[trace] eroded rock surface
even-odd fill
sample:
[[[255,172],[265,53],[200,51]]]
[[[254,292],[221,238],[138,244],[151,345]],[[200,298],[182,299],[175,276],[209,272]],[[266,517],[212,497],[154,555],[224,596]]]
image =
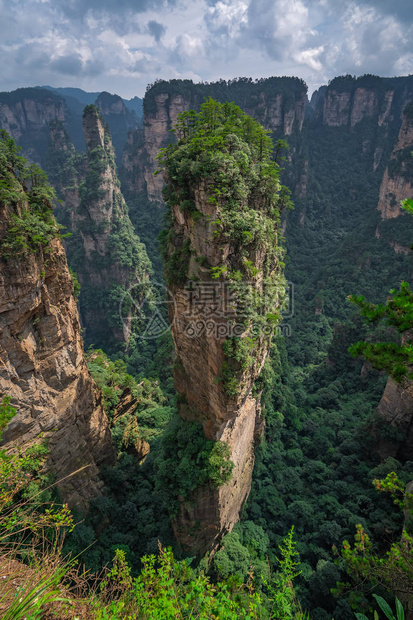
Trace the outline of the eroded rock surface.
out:
[[[101,493],[102,483],[99,477],[99,467],[105,463],[114,463],[115,455],[107,418],[103,410],[100,392],[90,376],[84,357],[77,309],[73,293],[73,282],[68,270],[65,252],[60,240],[52,239],[50,251],[29,252],[26,256],[6,257],[0,253],[0,395],[9,395],[18,412],[9,424],[3,435],[3,442],[7,448],[15,449],[28,446],[41,440],[47,440],[50,452],[47,465],[56,475],[61,496],[71,506],[86,511],[90,499]],[[12,216],[19,208],[0,201],[0,245],[7,231]],[[88,466],[76,475],[63,479],[84,466]]]
[[[213,149],[203,162],[203,169],[210,170],[205,179],[201,171],[196,180],[184,171],[190,170],[184,155],[182,170],[179,163],[172,164],[173,176],[169,176],[166,166],[167,191],[171,216],[165,251],[166,276],[169,290],[169,317],[175,348],[174,381],[179,397],[179,414],[184,420],[200,422],[208,440],[225,442],[229,449],[229,458],[234,464],[231,479],[217,488],[210,484],[197,489],[189,502],[181,498],[178,516],[172,520],[176,537],[185,550],[201,555],[207,551],[215,549],[223,535],[233,528],[250,490],[255,447],[264,425],[261,413],[259,387],[254,388],[268,353],[272,330],[269,316],[275,319],[280,303],[278,293],[284,286],[279,238],[278,186],[266,185],[265,174],[261,174],[259,148],[254,142],[230,133],[220,159]],[[245,166],[239,166],[241,155],[249,152],[244,156]],[[204,105],[216,106],[219,115],[221,108],[213,102]],[[247,117],[237,108],[240,120]],[[194,155],[193,166],[197,170],[198,161]],[[221,187],[218,177],[226,179]],[[180,142],[176,150],[179,162]],[[241,184],[244,191],[237,192]]]
[[[380,212],[382,220],[392,219],[404,214],[400,204],[401,201],[413,196],[413,177],[412,173],[413,167],[411,152],[413,145],[413,104],[408,104],[404,110],[403,121],[392,153],[381,184],[379,200],[377,208]]]
[[[55,122],[51,129],[52,152],[60,163],[51,179],[59,190],[64,204],[59,210],[59,217],[73,235],[67,242],[68,260],[78,275],[84,292],[80,300],[80,312],[87,342],[101,347],[108,338],[120,342],[129,342],[132,317],[125,308],[131,304],[134,287],[147,280],[151,267],[145,248],[135,233],[129,217],[128,208],[122,194],[115,164],[115,156],[109,131],[96,106],[89,106],[84,111],[83,126],[87,152],[84,157],[76,156],[72,145],[62,125]],[[123,298],[127,303],[122,305]]]

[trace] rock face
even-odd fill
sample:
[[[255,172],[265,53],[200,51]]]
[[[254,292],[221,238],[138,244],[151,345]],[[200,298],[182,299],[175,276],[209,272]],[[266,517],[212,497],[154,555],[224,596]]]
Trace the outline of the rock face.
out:
[[[219,218],[219,209],[208,204],[208,194],[202,186],[195,190],[197,211],[205,216],[196,221],[190,216],[183,215],[178,206],[173,211],[175,243],[190,241],[192,252],[188,273],[198,283],[196,295],[207,295],[216,290],[216,300],[196,319],[205,325],[198,335],[194,333],[194,317],[188,309],[188,287],[170,285],[169,289],[174,300],[170,307],[170,320],[176,353],[174,368],[174,382],[177,392],[186,403],[180,405],[180,416],[187,420],[195,420],[202,423],[206,437],[212,440],[221,440],[228,444],[234,468],[231,480],[218,489],[204,488],[199,490],[189,505],[181,505],[180,514],[173,524],[176,537],[184,549],[200,554],[214,548],[224,534],[231,530],[239,518],[240,511],[250,491],[255,445],[264,424],[260,414],[260,398],[252,396],[252,388],[260,373],[268,351],[268,339],[262,339],[256,345],[253,365],[247,371],[239,373],[236,394],[228,394],[219,378],[226,359],[223,346],[227,338],[228,325],[227,318],[222,315],[222,309],[228,302],[224,285],[211,280],[211,268],[222,264],[223,256],[226,266],[236,261],[231,246],[222,247],[222,240],[214,239],[214,226],[210,223]],[[261,268],[266,255],[257,253],[255,267]],[[199,265],[196,261],[206,256],[205,267]],[[201,524],[195,536],[191,533],[197,523]],[[240,333],[245,336],[245,330],[241,328]]]
[[[136,129],[138,125],[138,119],[136,113],[126,107],[121,97],[109,93],[104,91],[100,94],[96,100],[96,105],[99,109],[102,116],[109,125],[113,143],[117,158],[117,164],[121,163],[123,149],[128,140],[128,132]]]
[[[166,250],[166,274],[170,296],[169,316],[176,354],[174,366],[174,383],[180,397],[179,414],[184,420],[201,422],[207,439],[226,443],[234,466],[230,481],[217,488],[210,486],[199,488],[189,503],[181,502],[179,515],[173,522],[176,537],[184,549],[199,554],[215,548],[223,535],[232,529],[250,490],[255,444],[263,428],[260,405],[260,393],[252,390],[259,376],[268,352],[272,330],[267,320],[264,283],[271,282],[271,292],[284,286],[280,260],[282,253],[278,247],[278,219],[274,211],[265,209],[267,189],[248,188],[243,196],[238,195],[237,211],[241,218],[239,225],[244,228],[241,238],[228,206],[242,181],[245,172],[235,172],[227,188],[222,189],[212,180],[220,174],[218,169],[207,179],[203,178],[185,185],[166,175],[171,213],[171,222]],[[262,237],[251,222],[259,218],[267,232]],[[239,143],[234,142],[234,151],[229,148],[236,168]],[[269,307],[275,313],[281,300],[272,298]],[[222,191],[223,197],[217,200],[215,191]],[[278,200],[270,191],[269,202]],[[210,165],[214,165],[215,151]]]
[[[324,125],[333,126],[350,125],[352,128],[366,118],[373,118],[378,114],[379,104],[378,97],[375,91],[360,87],[355,89],[354,93],[348,91],[338,92],[333,88],[329,88],[324,102],[323,119]],[[386,101],[385,107],[382,113],[383,121],[388,111],[388,99]],[[389,91],[390,96],[393,91]]]
[[[0,93],[0,127],[8,132],[22,149],[24,156],[31,160],[40,164],[44,164],[44,157],[49,140],[49,123],[56,119],[62,122],[66,122],[68,115],[67,107],[63,98],[41,88],[23,88],[10,93]]]
[[[389,434],[389,438],[380,440],[376,448],[382,459],[391,456],[403,462],[410,460],[413,452],[413,386],[411,382],[405,380],[401,383],[397,383],[390,377],[387,382],[386,387],[377,410],[378,417],[394,432]]]
[[[346,126],[354,129],[360,122],[371,120],[380,127],[389,125],[400,118],[403,108],[413,97],[411,80],[407,78],[381,78],[377,76],[366,75],[356,79],[350,76],[346,76],[333,79],[327,87],[323,86],[312,95],[310,106],[312,118],[311,119],[330,127],[339,127]]]
[[[56,166],[50,179],[58,189],[65,203],[57,215],[73,235],[67,242],[67,249],[69,262],[78,275],[83,290],[80,300],[80,314],[85,331],[85,341],[99,346],[108,341],[108,336],[119,342],[129,342],[131,316],[122,314],[122,299],[128,297],[129,305],[129,291],[148,277],[151,267],[144,247],[135,233],[129,218],[128,209],[120,189],[110,134],[96,106],[89,106],[84,110],[83,125],[87,152],[84,157],[77,156],[63,127],[55,123],[51,129],[52,146],[51,155],[56,161]]]
[[[54,471],[58,481],[87,465],[83,471],[58,483],[58,488],[63,499],[72,507],[85,511],[91,498],[99,494],[102,486],[99,476],[99,468],[102,464],[114,462],[115,454],[107,419],[102,406],[100,392],[90,376],[84,356],[76,303],[72,293],[73,285],[62,244],[59,239],[53,239],[48,248],[6,259],[0,248],[0,395],[9,395],[18,412],[9,424],[3,435],[3,442],[7,448],[25,447],[39,440],[40,436],[47,440],[50,452],[47,467]],[[20,207],[0,199],[0,247],[5,238],[12,216],[30,208],[24,201]]]
[[[413,382],[408,379],[403,379],[399,384],[390,376],[387,381],[384,393],[377,408],[377,417],[379,422],[379,426],[384,425],[385,434],[384,438],[380,437],[380,428],[378,429],[380,438],[377,443],[376,450],[382,459],[391,456],[403,462],[411,460],[413,451]],[[405,344],[412,338],[410,330],[402,334],[402,343]]]
[[[393,219],[404,213],[400,206],[400,201],[413,197],[413,168],[411,152],[413,147],[413,104],[408,104],[404,109],[402,125],[382,181],[379,200],[377,208],[380,212],[382,220]]]
[[[364,120],[374,119],[380,126],[390,121],[395,111],[393,106],[394,100],[395,88],[391,83],[387,84],[380,78],[368,80],[368,75],[363,78],[355,79],[335,78],[327,88],[323,87],[312,96],[311,105],[318,118],[322,118],[323,124],[334,127],[345,126],[354,127]]]
[[[219,101],[233,101],[249,114],[277,136],[291,135],[296,128],[299,132],[303,126],[306,101],[306,85],[296,78],[269,78],[255,81],[244,79],[206,84],[193,84],[191,80],[182,81],[176,80],[156,83],[146,94],[144,101],[144,121],[143,136],[138,129],[136,136],[129,136],[129,148],[124,152],[124,169],[135,172],[128,177],[128,184],[140,191],[146,191],[149,200],[160,202],[162,198],[163,179],[153,174],[157,167],[156,157],[160,149],[173,140],[169,131],[175,124],[179,113],[192,109],[198,110],[205,98],[212,97]]]

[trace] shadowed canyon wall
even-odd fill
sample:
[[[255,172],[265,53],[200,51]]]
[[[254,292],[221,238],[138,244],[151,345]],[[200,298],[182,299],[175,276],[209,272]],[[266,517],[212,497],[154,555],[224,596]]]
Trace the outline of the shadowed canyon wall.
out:
[[[87,148],[85,156],[76,153],[62,124],[54,123],[51,127],[51,145],[48,153],[50,178],[63,198],[63,205],[57,211],[57,218],[68,227],[73,236],[66,241],[69,262],[78,275],[83,292],[80,298],[80,311],[86,342],[101,346],[110,339],[120,342],[129,342],[133,289],[148,278],[151,268],[145,249],[134,231],[128,215],[128,208],[121,192],[115,162],[115,155],[108,127],[95,106],[87,106],[83,118],[84,135]],[[122,314],[122,302],[125,298],[125,306],[131,306],[131,315],[127,311]]]

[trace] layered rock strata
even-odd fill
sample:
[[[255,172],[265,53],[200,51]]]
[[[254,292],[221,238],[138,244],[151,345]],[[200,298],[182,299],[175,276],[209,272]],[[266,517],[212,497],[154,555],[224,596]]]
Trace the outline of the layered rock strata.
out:
[[[46,467],[56,474],[57,486],[64,501],[84,512],[90,500],[101,492],[102,483],[99,477],[100,465],[114,463],[115,456],[108,421],[103,409],[100,392],[91,377],[84,356],[76,302],[73,296],[73,282],[68,269],[65,252],[59,238],[52,239],[47,247],[39,246],[36,251],[29,251],[15,256],[3,250],[3,244],[14,217],[20,217],[32,208],[23,195],[23,190],[16,180],[13,192],[22,198],[17,202],[0,199],[0,396],[10,395],[17,412],[3,434],[3,444],[8,449],[23,449],[41,440],[47,442],[49,455]],[[82,472],[72,474],[83,467]]]
[[[77,156],[63,127],[57,123],[51,126],[52,145],[51,152],[59,163],[52,176],[52,181],[58,188],[63,199],[63,208],[59,208],[59,216],[72,234],[67,244],[69,262],[77,273],[83,290],[80,300],[80,312],[87,342],[102,346],[109,337],[118,342],[128,342],[130,337],[132,314],[134,292],[143,281],[147,281],[151,268],[145,248],[135,233],[129,217],[128,208],[122,195],[116,169],[114,152],[109,131],[96,106],[89,106],[84,110],[83,125],[87,151],[84,157]]]
[[[411,154],[413,147],[413,104],[411,103],[405,107],[403,115],[403,121],[387,167],[385,171],[381,185],[378,206],[382,220],[386,220],[395,218],[404,213],[399,203],[403,200],[413,197],[413,158]]]
[[[218,166],[214,174],[197,180],[179,181],[179,171],[172,177],[166,172],[171,221],[166,248],[166,274],[170,297],[169,316],[176,353],[174,368],[174,383],[180,397],[179,414],[186,421],[194,420],[202,424],[206,439],[226,443],[234,466],[230,481],[217,488],[210,485],[197,489],[190,502],[181,501],[179,513],[173,523],[176,536],[184,549],[199,554],[215,548],[223,535],[232,529],[250,490],[255,444],[263,428],[259,390],[253,390],[267,356],[272,331],[266,311],[276,313],[280,300],[273,292],[284,287],[278,242],[277,190],[254,185],[238,196],[237,213],[228,211],[239,186],[250,178],[241,165],[230,179],[228,187],[219,189],[218,177],[223,178],[227,171],[224,163],[221,171]],[[239,165],[242,147],[235,141],[235,150],[228,146],[234,166]],[[262,223],[261,234],[252,222],[258,222],[257,217]],[[260,166],[253,157],[250,148],[251,166]],[[238,218],[242,233],[232,223]],[[272,296],[268,307],[265,301],[265,294]],[[216,165],[214,151],[211,157],[211,166]],[[222,191],[222,198],[215,199]],[[270,283],[268,292],[264,286]]]

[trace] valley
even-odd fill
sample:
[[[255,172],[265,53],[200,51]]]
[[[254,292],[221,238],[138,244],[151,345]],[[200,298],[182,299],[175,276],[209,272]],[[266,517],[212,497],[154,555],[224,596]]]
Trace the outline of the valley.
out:
[[[193,558],[191,566],[235,593],[252,578],[269,614],[272,576],[280,588],[280,548],[292,530],[300,560],[290,611],[255,617],[300,618],[299,606],[314,620],[351,620],[355,611],[370,613],[372,584],[348,570],[340,549],[346,539],[352,546],[359,524],[372,539],[374,553],[381,556],[401,537],[404,517],[387,493],[378,494],[372,482],[395,472],[404,485],[413,480],[411,379],[398,382],[362,358],[353,358],[347,349],[356,341],[402,343],[393,325],[364,321],[349,295],[363,295],[370,303],[385,303],[390,290],[412,280],[413,218],[399,205],[413,194],[413,77],[386,78],[339,76],[307,98],[307,85],[298,78],[239,79],[197,84],[189,80],[160,80],[149,86],[142,103],[111,95],[64,89],[32,88],[0,94],[0,126],[14,138],[24,157],[44,168],[60,202],[48,197],[49,210],[40,216],[54,231],[50,204],[62,231],[30,249],[10,247],[9,227],[28,212],[40,217],[32,180],[21,182],[20,165],[3,163],[3,176],[23,198],[11,198],[0,185],[1,224],[0,289],[0,398],[10,397],[17,414],[3,431],[3,447],[31,445],[38,435],[48,440],[47,467],[58,479],[87,464],[91,466],[56,488],[81,521],[67,537],[64,547],[94,572],[110,562],[119,548],[137,575],[143,556],[172,545],[176,559]],[[225,285],[245,312],[238,335],[217,338],[204,331],[188,339],[187,283],[214,294],[202,312],[214,325],[226,323],[213,304],[222,304]],[[269,307],[250,292],[270,281],[274,294]],[[408,609],[413,593],[392,587]],[[389,582],[372,582],[378,594],[388,596]],[[281,307],[285,289],[290,303]]]

